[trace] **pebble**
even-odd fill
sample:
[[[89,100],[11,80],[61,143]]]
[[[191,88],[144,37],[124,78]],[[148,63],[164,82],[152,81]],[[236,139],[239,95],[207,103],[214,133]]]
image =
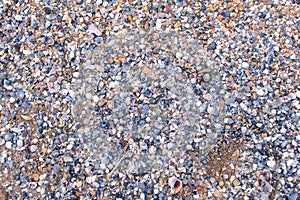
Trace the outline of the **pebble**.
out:
[[[210,80],[210,74],[207,73],[203,75],[203,79],[205,82],[209,82]]]
[[[7,80],[4,80],[3,83],[3,87],[7,90],[12,90],[13,88],[12,84],[11,86],[11,81]]]
[[[214,50],[217,48],[217,44],[214,42],[213,42],[209,45],[209,49]]]
[[[248,112],[248,108],[244,103],[240,103],[240,105],[243,111]]]
[[[18,90],[16,94],[16,95],[18,98],[19,99],[23,99],[25,96],[25,92],[22,90]]]
[[[22,148],[24,143],[23,144],[23,140],[19,139],[18,141],[17,139],[17,148]]]
[[[73,77],[78,78],[80,74],[79,72],[74,72],[73,75]]]
[[[180,52],[177,52],[176,54],[176,58],[181,59],[183,56],[184,55]]]
[[[297,192],[292,192],[294,193],[291,193],[289,198],[292,200],[297,200],[297,199],[299,195]]]
[[[0,146],[4,145],[5,144],[5,140],[2,138],[0,138]]]
[[[293,160],[294,159],[290,159],[288,160],[287,161],[287,166],[290,167],[296,167],[297,165],[297,161]]]
[[[225,118],[224,121],[225,124],[230,124],[230,125],[234,123],[234,120],[230,118]]]
[[[31,189],[36,189],[37,187],[37,183],[35,182],[31,182],[30,181],[29,186]]]
[[[241,67],[244,69],[248,69],[249,68],[249,64],[246,62],[242,62]]]
[[[259,96],[265,96],[267,94],[267,90],[264,88],[257,88],[257,90],[256,91]]]
[[[12,142],[8,141],[5,143],[5,147],[8,149],[11,149],[12,147]]]
[[[46,14],[49,15],[50,15],[52,10],[51,9],[50,7],[45,7],[45,9],[44,9]]]
[[[277,163],[273,160],[268,160],[267,163],[268,166],[273,169],[274,167],[275,169],[276,164]]]
[[[27,121],[33,120],[32,119],[32,117],[28,115],[21,115],[21,118]]]
[[[32,152],[36,152],[36,151],[38,147],[35,145],[31,145],[30,148],[31,153]]]
[[[220,130],[222,128],[222,124],[218,123],[216,123],[215,126],[216,130]]]
[[[39,174],[33,174],[32,177],[34,180],[34,181],[38,181],[39,179]]]

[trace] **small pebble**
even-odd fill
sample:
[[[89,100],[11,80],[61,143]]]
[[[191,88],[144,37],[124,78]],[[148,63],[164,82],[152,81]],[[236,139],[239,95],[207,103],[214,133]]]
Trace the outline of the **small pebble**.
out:
[[[244,69],[248,69],[249,68],[249,64],[246,62],[242,62],[241,67]]]
[[[290,167],[295,167],[297,165],[297,161],[293,160],[294,159],[290,159],[288,160],[287,161],[287,166]]]
[[[5,140],[2,138],[0,138],[0,146],[4,145],[5,144]]]
[[[8,149],[11,149],[12,147],[12,142],[8,141],[5,143],[5,147]]]
[[[274,167],[275,169],[276,164],[277,163],[273,160],[268,160],[267,163],[268,166],[273,169]]]
[[[260,96],[265,96],[267,94],[267,90],[264,88],[257,88],[256,93]]]
[[[32,177],[34,180],[34,181],[38,181],[39,179],[39,174],[33,174]]]
[[[203,79],[205,82],[209,82],[210,80],[210,74],[207,73],[203,75]]]
[[[73,77],[78,78],[80,74],[79,72],[74,72],[73,75]]]
[[[12,90],[13,88],[11,84],[11,81],[7,80],[4,80],[3,85],[6,90]]]
[[[51,8],[49,7],[45,7],[45,12],[47,15],[51,14]]]
[[[38,147],[35,145],[31,145],[30,148],[31,153],[32,152],[36,152],[36,151]]]

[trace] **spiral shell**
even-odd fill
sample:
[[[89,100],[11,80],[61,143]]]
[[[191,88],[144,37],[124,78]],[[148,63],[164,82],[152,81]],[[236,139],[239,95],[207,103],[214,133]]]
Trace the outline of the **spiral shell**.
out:
[[[174,194],[179,193],[182,188],[182,181],[173,176],[174,177],[169,178],[169,182],[168,180],[169,185],[171,188],[171,192]]]

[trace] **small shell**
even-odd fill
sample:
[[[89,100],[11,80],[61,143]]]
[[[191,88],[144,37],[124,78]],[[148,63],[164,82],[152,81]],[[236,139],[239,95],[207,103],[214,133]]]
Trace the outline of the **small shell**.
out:
[[[175,177],[171,177],[168,182],[170,187],[171,187],[171,192],[174,194],[178,193],[182,188],[182,181],[178,179]]]
[[[37,183],[35,182],[30,182],[29,185],[31,189],[35,189],[37,187]]]
[[[90,25],[88,30],[91,35],[92,33],[98,36],[100,36],[102,33],[96,26],[92,24],[93,25]]]
[[[21,119],[22,118],[27,121],[33,120],[32,119],[32,117],[28,115],[21,115]]]

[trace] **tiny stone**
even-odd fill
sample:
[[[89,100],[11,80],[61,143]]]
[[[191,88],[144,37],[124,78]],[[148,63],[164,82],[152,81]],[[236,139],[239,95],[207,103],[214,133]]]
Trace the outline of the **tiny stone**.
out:
[[[73,75],[73,77],[78,78],[80,74],[79,72],[74,72]]]
[[[243,111],[247,112],[248,111],[248,107],[243,103],[240,103],[240,105]]]
[[[64,89],[59,92],[64,96],[66,96],[68,94],[68,90]]]
[[[211,106],[210,105],[207,109],[207,112],[211,115],[213,115],[214,111],[214,108]]]
[[[23,140],[19,139],[18,141],[17,139],[17,147],[19,148],[23,147]]]
[[[294,167],[298,164],[297,163],[295,160],[291,159],[290,158],[287,162],[287,166],[290,167]]]
[[[33,182],[29,183],[29,185],[31,189],[35,189],[37,187],[37,183],[36,182]]]
[[[216,182],[216,179],[214,178],[210,178],[210,181],[212,184]]]
[[[94,102],[98,102],[99,100],[98,96],[96,95],[95,94],[92,98]]]
[[[108,124],[106,121],[102,121],[101,123],[100,121],[100,127],[103,128],[107,128]]]
[[[230,125],[234,123],[234,120],[230,118],[225,118],[224,121],[225,124],[230,124]]]
[[[156,147],[155,146],[151,146],[149,149],[149,153],[151,154],[155,154],[156,150]]]
[[[294,178],[290,176],[290,177],[287,178],[288,181],[291,182],[295,179]]]
[[[39,179],[39,174],[33,174],[32,177],[35,181],[38,181]]]
[[[6,141],[2,138],[0,138],[0,146],[2,146],[5,142]]]
[[[9,132],[5,134],[4,137],[5,141],[9,141],[12,140],[13,136],[13,134]]]
[[[246,133],[247,129],[246,127],[242,127],[241,129],[242,133]]]
[[[184,55],[180,52],[177,52],[176,54],[176,58],[181,59],[183,56]]]
[[[31,51],[29,50],[23,50],[23,54],[26,55],[32,54],[31,53]]]
[[[8,141],[9,142],[6,142],[5,146],[6,148],[11,149],[12,147],[12,142]]]
[[[23,99],[25,96],[25,92],[22,90],[18,90],[16,93],[16,95],[18,98],[19,99]]]
[[[15,19],[18,21],[22,21],[22,15],[15,15]]]
[[[246,62],[242,62],[241,67],[245,69],[248,69],[249,68],[249,64]]]
[[[45,180],[45,179],[47,175],[46,173],[42,175],[38,178],[41,180]]]
[[[276,166],[276,162],[273,160],[269,160],[268,159],[267,164],[270,168],[274,168]]]
[[[51,14],[51,8],[47,7],[45,7],[45,12],[47,15]]]
[[[69,156],[65,156],[67,157],[64,157],[64,162],[73,162],[73,158]]]
[[[46,21],[45,24],[45,28],[49,28],[51,26],[51,22],[50,21]]]
[[[215,126],[216,130],[220,130],[222,127],[223,126],[219,123],[216,123]]]
[[[289,200],[297,200],[298,198],[298,192],[294,192],[289,196]]]
[[[2,153],[1,153],[3,158],[6,158],[7,156],[7,151],[5,150],[3,150]]]
[[[14,103],[16,99],[14,97],[10,97],[10,103]]]
[[[33,120],[32,119],[32,117],[28,115],[21,115],[21,119],[22,118],[27,121]]]
[[[195,87],[194,92],[196,95],[201,95],[202,93],[200,89],[196,88]]]
[[[264,88],[257,88],[256,93],[257,91],[257,95],[261,96],[265,96],[267,94],[267,90]]]
[[[215,50],[217,46],[218,45],[214,42],[210,44],[209,47],[210,50]]]
[[[10,81],[8,80],[4,80],[3,84],[4,88],[8,90],[12,90],[13,88]]]
[[[80,180],[76,182],[76,186],[79,187],[83,186],[82,185],[82,180],[81,182]]]
[[[150,75],[152,71],[150,68],[146,67],[144,67],[143,71],[145,75]]]
[[[35,137],[32,141],[32,144],[37,144],[38,143],[38,139],[36,138]]]
[[[203,80],[206,82],[209,82],[210,80],[210,74],[209,73],[205,73],[203,76]]]
[[[220,187],[223,187],[224,185],[224,181],[220,181],[219,184]]]
[[[92,100],[92,94],[91,93],[87,93],[86,96],[86,98],[90,100],[91,98]]]
[[[283,128],[279,131],[283,134],[285,134],[287,130],[284,128]]]
[[[73,144],[68,144],[70,145],[67,145],[66,149],[71,150],[73,148]]]
[[[193,149],[192,145],[188,144],[187,146],[186,144],[186,150],[192,150]]]
[[[91,26],[90,24],[88,31],[90,32],[88,33],[94,34],[98,36],[100,36],[102,33],[96,26],[92,24]]]
[[[31,145],[30,147],[30,151],[33,152],[35,152],[37,150],[37,146],[35,145]]]
[[[239,185],[240,183],[241,182],[237,179],[236,179],[232,182],[235,187]]]

